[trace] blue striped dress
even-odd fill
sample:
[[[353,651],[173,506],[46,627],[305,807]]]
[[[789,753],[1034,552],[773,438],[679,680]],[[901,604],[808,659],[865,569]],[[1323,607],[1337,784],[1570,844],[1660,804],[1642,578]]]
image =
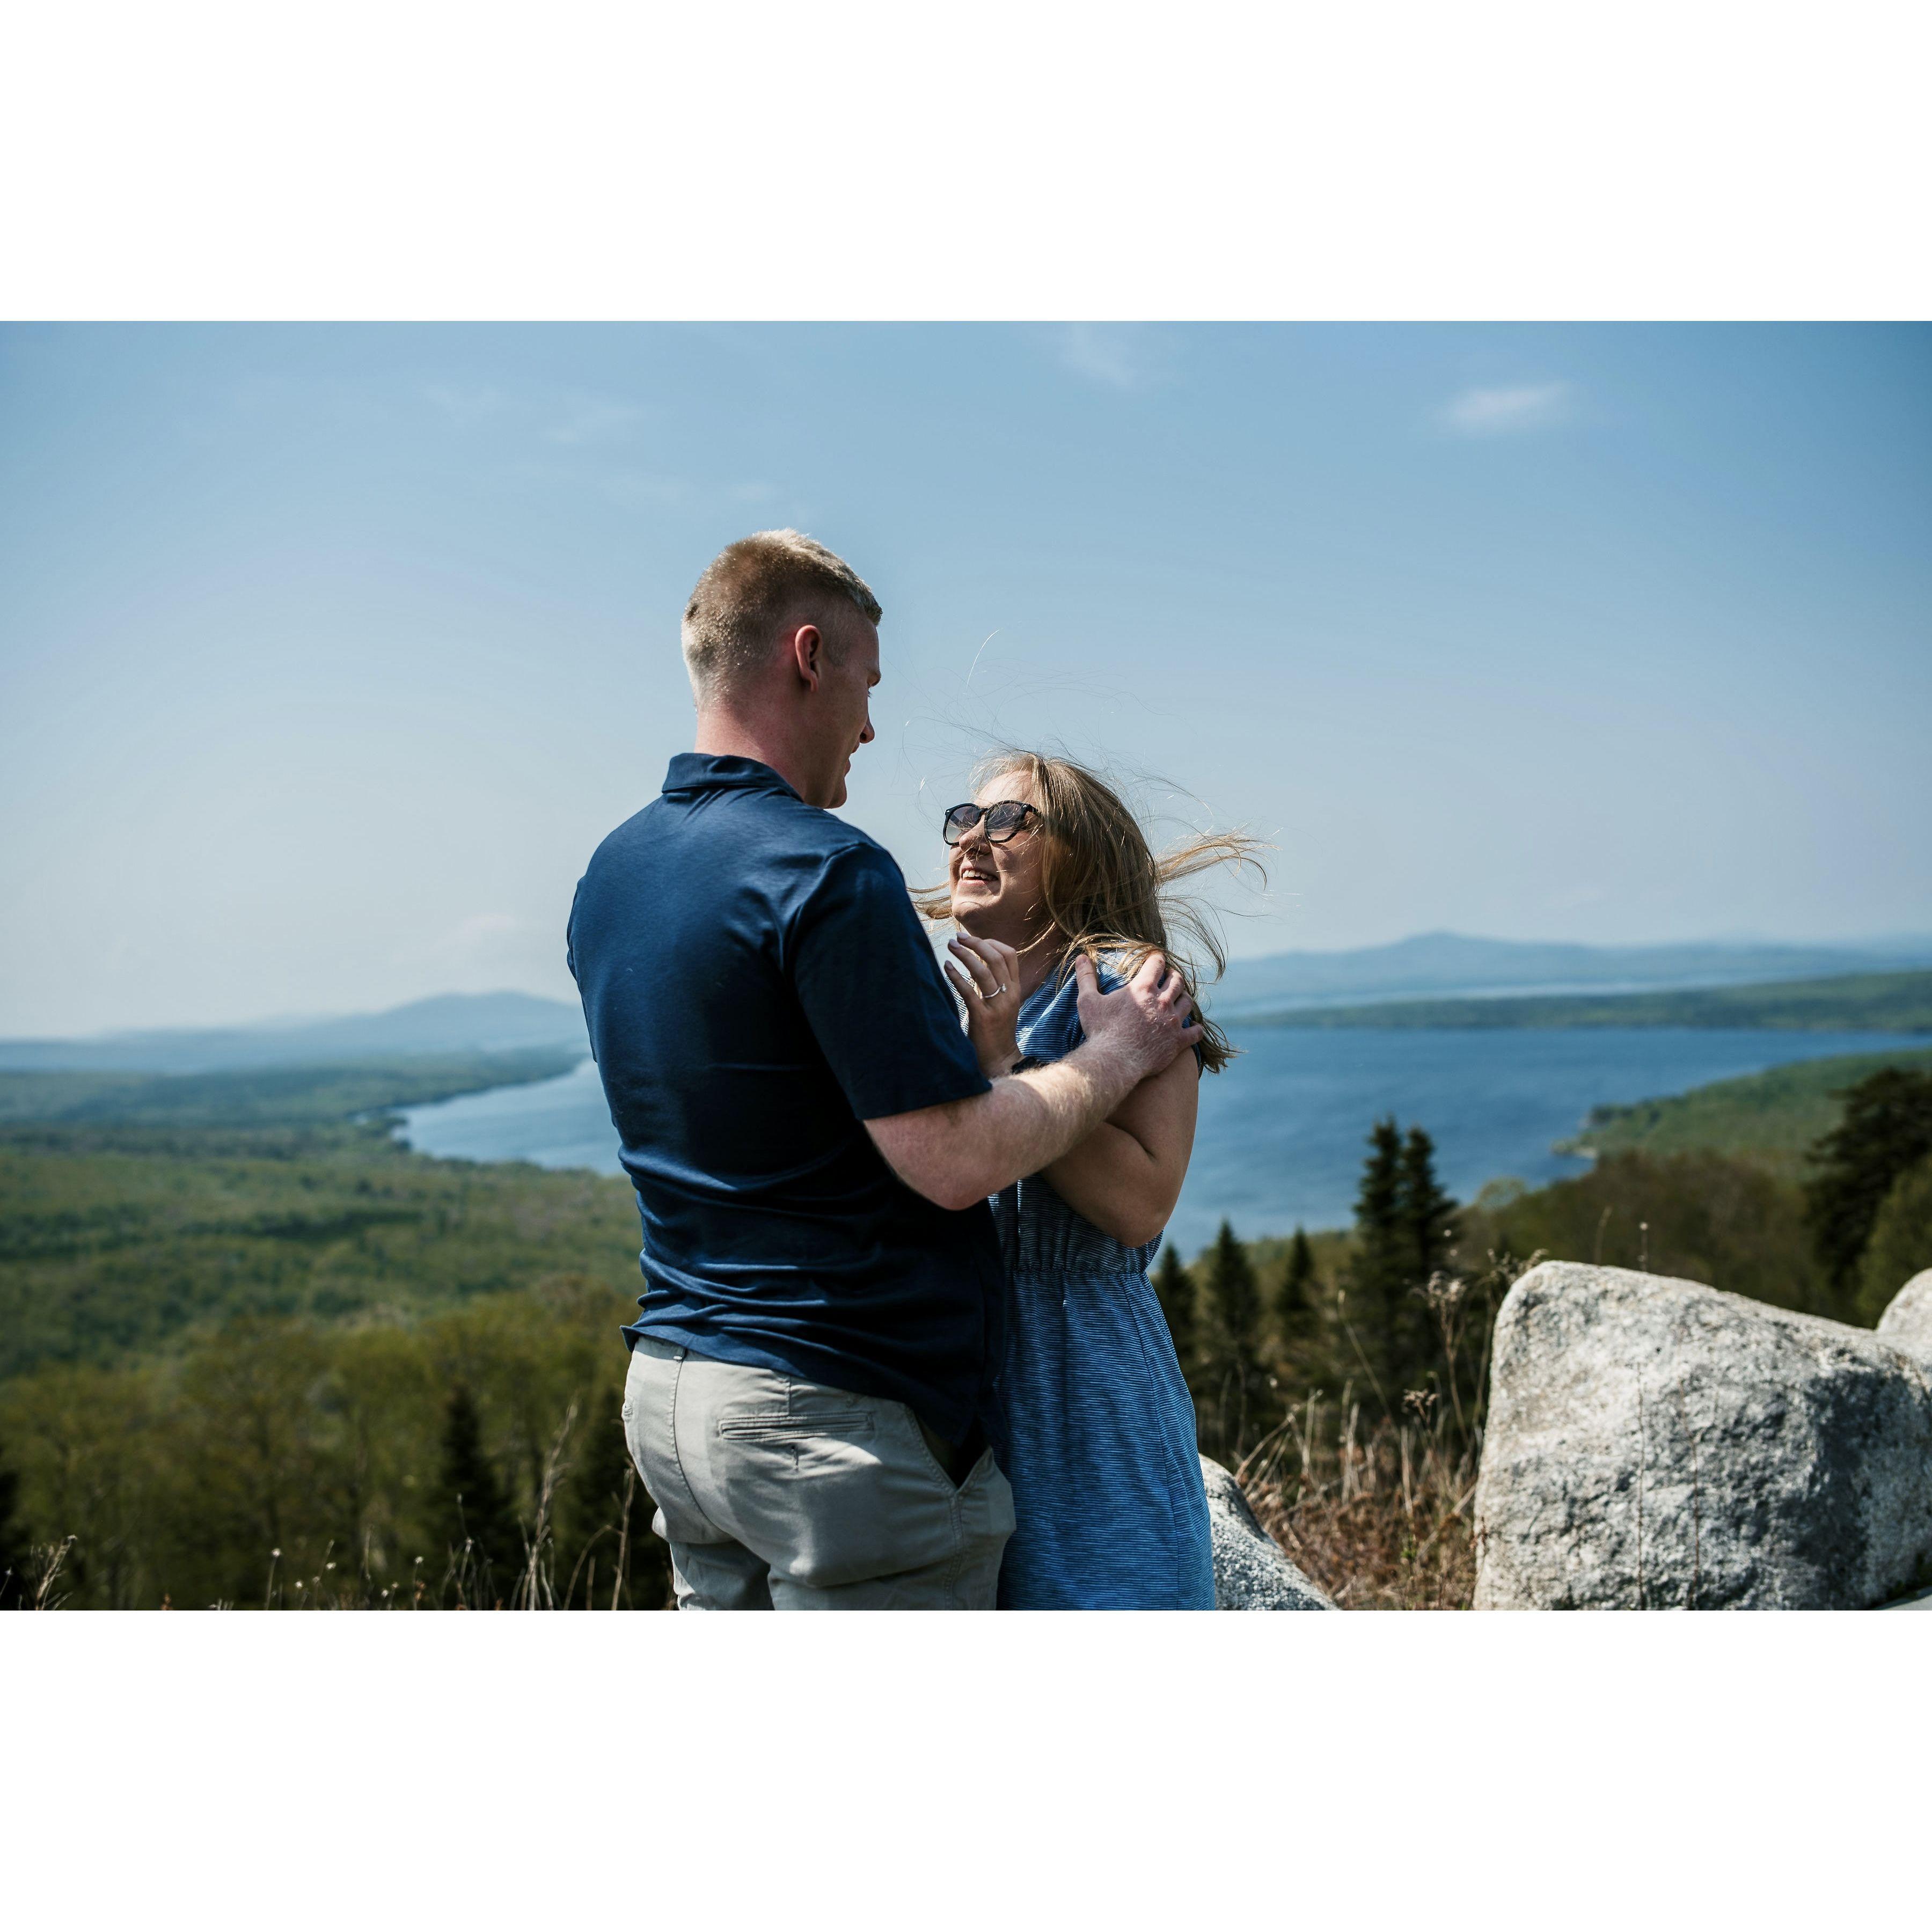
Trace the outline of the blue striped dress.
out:
[[[1038,1176],[1023,1180],[991,1199],[1010,1276],[1007,1340],[1000,1388],[1008,1439],[1002,1465],[1012,1487],[1017,1526],[1005,1552],[998,1597],[1000,1609],[1214,1608],[1211,1534],[1198,1455],[1194,1408],[1147,1269],[1160,1244],[1127,1248],[1084,1219]],[[1022,1006],[1017,1036],[1021,1053],[1046,1061],[1064,1057],[1083,1040],[1072,976],[1049,978]],[[1120,979],[1102,968],[1102,989],[1112,991]]]

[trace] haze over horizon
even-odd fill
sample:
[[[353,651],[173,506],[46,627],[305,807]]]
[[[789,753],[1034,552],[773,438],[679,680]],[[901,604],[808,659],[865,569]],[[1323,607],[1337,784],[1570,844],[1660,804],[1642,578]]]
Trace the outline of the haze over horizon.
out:
[[[802,526],[849,556],[882,597],[885,679],[847,810],[919,878],[938,871],[937,814],[987,739],[1048,742],[1168,782],[1144,794],[1178,820],[1248,825],[1278,844],[1268,898],[1228,896],[1235,956],[1349,950],[1441,930],[1604,945],[1702,941],[1722,934],[1846,946],[1932,928],[1932,330],[1922,326],[10,326],[0,330],[0,1035],[48,1036],[380,1010],[438,992],[510,988],[569,999],[561,938],[571,892],[596,840],[652,796],[691,723],[676,624],[692,579],[721,544],[756,526]]]

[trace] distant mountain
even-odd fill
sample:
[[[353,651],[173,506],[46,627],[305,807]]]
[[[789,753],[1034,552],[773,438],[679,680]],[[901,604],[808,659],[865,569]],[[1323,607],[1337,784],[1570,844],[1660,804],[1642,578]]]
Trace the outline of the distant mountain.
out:
[[[520,993],[440,995],[383,1012],[279,1028],[130,1033],[75,1041],[0,1040],[0,1069],[11,1070],[90,1070],[178,1073],[212,1072],[278,1066],[314,1065],[381,1056],[513,1052],[548,1047],[589,1052],[581,1012],[574,1005]]]
[[[1445,996],[1664,991],[1932,966],[1932,937],[1887,938],[1855,947],[1719,942],[1645,947],[1614,947],[1498,940],[1436,932],[1377,947],[1344,952],[1292,952],[1234,962],[1210,999],[1216,1018],[1236,1018],[1306,1006]]]
[[[1504,941],[1441,932],[1357,951],[1288,952],[1234,962],[1210,998],[1216,1018],[1238,1018],[1304,1008],[1436,997],[1666,991],[1932,966],[1932,937],[1889,938],[1854,948],[1726,943],[1629,948]],[[78,1040],[0,1040],[0,1070],[191,1072],[326,1064],[381,1056],[588,1048],[581,1013],[575,1005],[517,992],[440,995],[373,1015],[242,1028],[126,1033]]]

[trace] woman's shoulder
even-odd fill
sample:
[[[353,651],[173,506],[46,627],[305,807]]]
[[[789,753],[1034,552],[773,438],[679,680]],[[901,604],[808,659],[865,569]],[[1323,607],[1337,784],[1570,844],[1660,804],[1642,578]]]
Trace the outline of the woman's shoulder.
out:
[[[1023,1007],[1018,1036],[1024,1054],[1043,1059],[1058,1058],[1072,1051],[1084,1038],[1078,1012],[1079,986],[1071,958],[1058,966]],[[1118,952],[1094,957],[1096,980],[1101,992],[1112,993],[1125,984],[1133,962]]]

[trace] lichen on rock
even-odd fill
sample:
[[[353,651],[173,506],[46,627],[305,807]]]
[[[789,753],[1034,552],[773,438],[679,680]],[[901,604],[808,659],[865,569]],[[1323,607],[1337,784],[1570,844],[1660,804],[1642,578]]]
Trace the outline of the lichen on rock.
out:
[[[1475,1504],[1478,1608],[1862,1608],[1885,1602],[1924,1581],[1932,1555],[1932,1308],[1924,1290],[1888,1332],[1875,1333],[1772,1307],[1702,1285],[1619,1269],[1551,1262],[1531,1270],[1513,1287],[1497,1319],[1490,1409]]]
[[[1216,1610],[1330,1610],[1340,1607],[1297,1567],[1260,1526],[1232,1472],[1204,1455],[1199,1458],[1208,1500],[1213,1540]]]

